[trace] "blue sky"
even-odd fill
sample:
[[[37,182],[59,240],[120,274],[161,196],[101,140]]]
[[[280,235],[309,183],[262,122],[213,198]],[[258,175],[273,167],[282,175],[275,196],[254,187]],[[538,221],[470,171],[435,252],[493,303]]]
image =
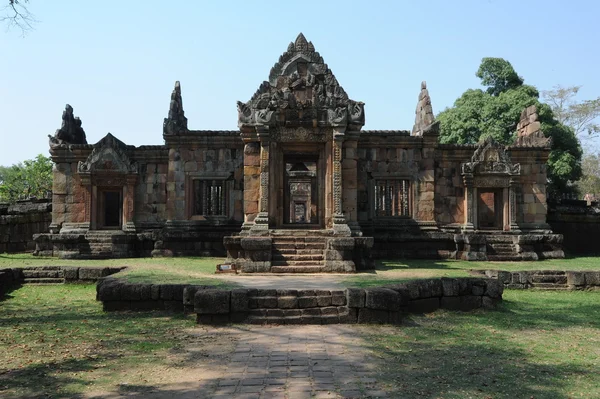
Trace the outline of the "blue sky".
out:
[[[191,129],[237,129],[236,100],[248,101],[289,43],[301,32],[314,44],[351,98],[366,103],[366,129],[411,129],[421,80],[427,80],[435,113],[451,105],[466,89],[480,87],[475,74],[482,57],[502,57],[510,61],[526,82],[543,90],[558,85],[582,85],[580,99],[600,97],[599,4],[591,1],[514,1],[510,0],[382,1],[176,1],[134,0],[125,1],[59,0],[51,1],[31,0],[29,7],[39,22],[24,38],[18,30],[0,31],[0,165],[8,165],[49,152],[47,136],[59,128],[65,104],[69,102],[82,120],[89,143],[95,143],[109,131],[129,145],[162,144],[162,120],[166,117],[174,81],[181,80],[184,108]]]

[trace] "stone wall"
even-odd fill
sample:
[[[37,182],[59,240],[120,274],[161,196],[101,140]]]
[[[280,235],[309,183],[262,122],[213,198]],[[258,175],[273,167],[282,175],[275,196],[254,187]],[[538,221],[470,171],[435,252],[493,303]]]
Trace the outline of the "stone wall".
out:
[[[211,287],[187,285],[171,285],[133,284],[113,278],[105,278],[97,285],[97,299],[103,302],[104,310],[136,310],[161,309],[196,312],[200,324],[217,324],[231,322],[290,324],[371,323],[398,323],[404,314],[432,312],[440,308],[466,311],[479,308],[493,308],[502,300],[503,286],[497,279],[471,278],[448,278],[410,281],[406,283],[365,289],[325,290],[227,289],[216,289]]]
[[[600,289],[600,271],[572,271],[550,270],[522,271],[512,272],[497,270],[472,270],[471,273],[489,278],[497,279],[508,289],[527,289],[531,288],[557,290],[573,290]]]
[[[29,251],[35,250],[35,243],[33,239],[33,234],[45,233],[49,231],[49,226],[52,220],[52,204],[47,200],[29,200],[27,201],[21,201],[11,205],[7,204],[0,204],[0,253],[11,253]]]
[[[563,243],[565,252],[574,255],[591,255],[600,253],[600,246],[598,246],[598,237],[600,237],[600,208],[596,202],[592,203],[589,206],[586,201],[568,200],[562,200],[561,203],[552,205],[549,210],[547,220],[553,231],[563,235],[564,239]]]

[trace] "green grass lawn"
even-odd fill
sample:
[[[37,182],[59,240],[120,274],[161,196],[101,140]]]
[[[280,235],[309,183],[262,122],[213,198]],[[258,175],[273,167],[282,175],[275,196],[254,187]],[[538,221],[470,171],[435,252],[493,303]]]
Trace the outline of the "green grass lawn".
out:
[[[479,270],[492,269],[510,271],[545,270],[600,270],[600,257],[576,257],[572,258],[522,262],[491,262],[452,260],[415,260],[411,259],[399,260],[377,260],[376,270],[358,273],[347,278],[343,281],[347,286],[360,287],[365,287],[402,282],[417,278],[464,277],[470,276],[469,270],[474,269]]]
[[[449,399],[480,398],[484,399],[515,398],[553,399],[560,398],[600,398],[600,291],[570,291],[566,292],[538,291],[504,291],[504,303],[499,311],[479,311],[466,313],[442,311],[422,316],[411,316],[402,327],[363,327],[372,351],[383,360],[384,368],[382,376],[393,391],[401,398],[430,398]]]
[[[153,374],[147,369],[150,365],[160,371],[169,366],[169,354],[182,346],[181,330],[194,326],[194,318],[158,312],[124,312],[104,313],[100,302],[95,302],[95,285],[57,285],[53,286],[25,286],[11,293],[0,305],[0,398],[76,397],[80,393],[114,386],[123,381],[129,381],[146,369],[149,379]]]
[[[115,276],[134,282],[164,284],[169,283],[182,283],[202,285],[210,285],[227,287],[235,284],[215,278],[216,265],[223,262],[225,258],[195,257],[151,258],[130,258],[95,260],[68,260],[49,257],[37,257],[30,254],[0,254],[0,268],[13,268],[35,266],[77,266],[81,267],[112,266],[128,266],[127,270],[119,273]]]

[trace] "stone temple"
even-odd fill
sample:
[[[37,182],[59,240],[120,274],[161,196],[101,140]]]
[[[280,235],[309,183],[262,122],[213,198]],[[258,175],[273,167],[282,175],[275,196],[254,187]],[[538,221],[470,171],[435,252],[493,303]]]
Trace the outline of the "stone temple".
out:
[[[36,237],[36,254],[75,258],[153,256],[225,256],[240,272],[350,272],[373,267],[375,258],[449,258],[473,260],[533,260],[563,256],[561,235],[554,234],[546,221],[546,164],[551,144],[541,131],[534,106],[523,111],[514,145],[505,146],[488,139],[476,145],[442,145],[426,84],[421,84],[413,130],[361,130],[365,122],[364,103],[350,99],[312,43],[300,34],[281,56],[249,102],[238,102],[238,131],[190,130],[184,113],[180,83],[176,82],[163,128],[164,145],[130,147],[109,133],[95,144],[88,144],[80,121],[67,104],[62,126],[50,140],[50,154],[55,164],[51,232]]]

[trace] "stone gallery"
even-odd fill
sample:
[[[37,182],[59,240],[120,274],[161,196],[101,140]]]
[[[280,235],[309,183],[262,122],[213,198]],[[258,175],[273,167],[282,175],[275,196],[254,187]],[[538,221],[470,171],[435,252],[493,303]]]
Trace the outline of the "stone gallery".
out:
[[[128,146],[110,133],[95,144],[88,144],[81,122],[68,104],[63,114],[63,125],[50,140],[50,153],[55,165],[50,233],[36,236],[37,253],[68,258],[151,256],[228,256],[228,263],[242,272],[350,272],[373,267],[374,258],[451,258],[471,260],[533,260],[563,256],[561,236],[553,233],[546,221],[546,164],[551,144],[541,131],[535,107],[524,109],[514,145],[505,146],[488,139],[476,145],[441,144],[426,84],[421,84],[413,130],[361,130],[365,122],[364,102],[351,100],[312,43],[300,34],[281,56],[249,102],[238,102],[238,131],[189,130],[179,82],[175,84],[163,130],[164,145]]]

